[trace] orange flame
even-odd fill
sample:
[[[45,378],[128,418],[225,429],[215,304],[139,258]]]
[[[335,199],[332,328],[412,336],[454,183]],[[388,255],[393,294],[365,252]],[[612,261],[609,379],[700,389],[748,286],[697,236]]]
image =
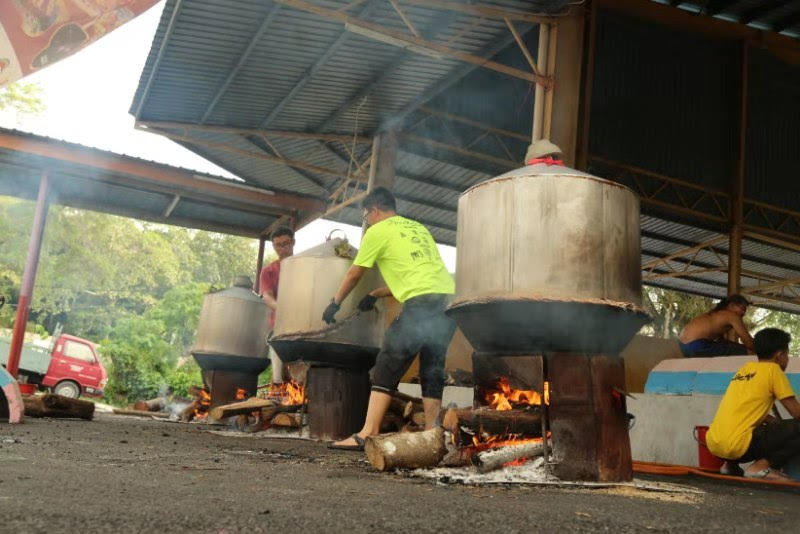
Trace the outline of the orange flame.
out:
[[[242,401],[240,400],[244,400],[247,398],[247,394],[246,390],[241,388],[237,388],[235,396],[235,400]]]
[[[209,393],[204,389],[197,389],[197,399],[199,406],[195,410],[194,415],[194,419],[202,419],[208,417],[208,409],[211,404],[211,397]]]
[[[498,382],[497,389],[489,390],[485,391],[484,398],[487,404],[493,409],[502,411],[514,409],[516,407],[537,406],[542,404],[542,396],[539,392],[532,390],[521,390],[512,388],[507,377],[502,377]],[[549,404],[549,382],[544,382],[544,400],[545,404]]]
[[[277,384],[271,384],[266,398],[277,400],[281,405],[300,405],[304,404],[305,400],[304,386],[296,381],[292,380],[288,382]]]

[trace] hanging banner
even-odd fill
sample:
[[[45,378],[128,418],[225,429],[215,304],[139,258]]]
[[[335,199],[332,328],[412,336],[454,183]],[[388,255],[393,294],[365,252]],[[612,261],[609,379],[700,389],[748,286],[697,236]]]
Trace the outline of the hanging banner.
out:
[[[67,57],[142,13],[159,0],[0,0],[0,87],[5,85]]]

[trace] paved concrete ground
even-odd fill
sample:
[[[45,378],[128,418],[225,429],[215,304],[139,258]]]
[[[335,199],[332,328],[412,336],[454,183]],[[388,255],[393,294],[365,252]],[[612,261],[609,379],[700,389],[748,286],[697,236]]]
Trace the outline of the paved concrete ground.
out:
[[[100,414],[94,422],[28,419],[24,425],[0,425],[0,532],[281,532],[294,534],[316,532],[558,532],[752,532],[756,531],[793,532],[800,528],[798,493],[690,479],[669,481],[691,485],[709,492],[699,500],[665,500],[621,491],[449,486],[373,472],[360,454],[328,451],[323,444],[300,440],[237,438],[209,434],[198,427]]]

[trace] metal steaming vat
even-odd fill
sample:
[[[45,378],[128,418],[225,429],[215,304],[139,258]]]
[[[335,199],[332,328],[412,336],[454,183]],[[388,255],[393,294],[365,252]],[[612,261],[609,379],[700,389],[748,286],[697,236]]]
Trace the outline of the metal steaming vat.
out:
[[[238,276],[234,282],[233,287],[206,295],[203,304],[197,328],[196,340],[191,352],[203,370],[232,371],[257,375],[269,366],[266,338],[268,332],[268,308],[264,302],[252,292],[252,283],[247,276]]]
[[[300,360],[365,370],[372,366],[381,344],[383,332],[383,314],[375,310],[364,313],[358,313],[357,304],[367,293],[381,285],[380,277],[376,269],[370,269],[342,304],[334,325],[326,325],[322,319],[322,313],[336,292],[344,275],[350,267],[357,251],[344,240],[337,237],[307,251],[282,260],[278,296],[278,311],[272,337],[270,342],[283,362],[290,362]]]
[[[460,196],[458,211],[456,298],[448,311],[477,351],[511,354],[537,350],[618,352],[649,318],[641,309],[641,287],[639,202],[637,196],[624,186],[564,167],[539,164],[518,169],[474,186]]]

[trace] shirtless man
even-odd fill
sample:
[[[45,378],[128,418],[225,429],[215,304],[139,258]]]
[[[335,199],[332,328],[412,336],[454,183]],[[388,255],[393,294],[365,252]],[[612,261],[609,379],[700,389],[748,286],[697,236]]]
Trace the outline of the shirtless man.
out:
[[[743,323],[742,319],[746,313],[749,303],[743,296],[735,294],[721,300],[714,309],[693,319],[684,327],[679,336],[680,348],[685,357],[705,357],[753,354],[753,340]],[[736,343],[726,340],[725,336],[732,328],[742,343]]]

